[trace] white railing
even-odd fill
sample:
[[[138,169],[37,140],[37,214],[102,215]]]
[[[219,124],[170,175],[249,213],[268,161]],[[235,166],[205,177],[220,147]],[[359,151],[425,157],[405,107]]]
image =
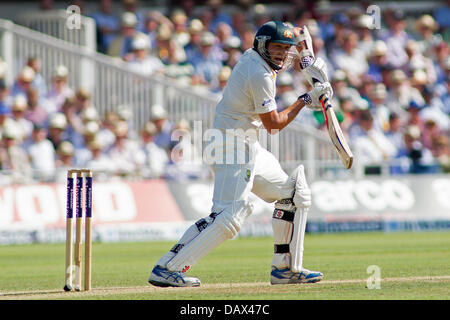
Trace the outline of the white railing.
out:
[[[26,27],[65,41],[78,45],[83,46],[96,52],[97,45],[96,40],[96,25],[94,19],[69,10],[54,9],[56,10],[44,11],[32,11],[20,13],[16,18],[17,22]]]
[[[127,69],[126,63],[120,60],[93,51],[85,47],[74,45],[15,24],[7,20],[0,19],[0,54],[7,64],[7,83],[11,84],[29,56],[38,56],[42,62],[41,74],[49,84],[55,67],[60,64],[66,65],[70,73],[68,79],[69,86],[76,89],[82,87],[91,92],[94,104],[102,117],[108,110],[116,110],[119,105],[128,106],[133,115],[133,128],[140,129],[150,118],[150,108],[152,104],[159,103],[166,107],[169,113],[170,120],[177,122],[182,119],[204,120],[206,126],[212,121],[217,100],[196,92],[193,88],[181,86],[173,80],[158,76],[146,77]]]
[[[211,127],[217,103],[217,99],[196,91],[195,88],[182,86],[171,79],[157,76],[146,77],[127,69],[126,64],[122,61],[93,51],[85,47],[72,44],[29,29],[15,24],[10,21],[0,19],[0,55],[7,63],[7,80],[11,83],[22,68],[28,56],[38,56],[42,62],[42,75],[49,83],[55,66],[62,64],[66,65],[70,72],[68,82],[71,87],[76,88],[82,87],[88,89],[92,94],[93,103],[98,110],[100,115],[104,116],[107,111],[117,111],[118,106],[125,105],[129,107],[132,115],[132,129],[139,130],[150,118],[150,107],[156,103],[163,105],[168,111],[169,118],[173,123],[183,119],[192,122],[201,120],[203,130]],[[312,127],[306,127],[294,122],[279,134],[279,150],[278,154],[280,162],[286,170],[291,170],[302,163],[306,166],[309,178],[327,175],[350,175],[353,171],[346,171],[341,164],[327,134]]]

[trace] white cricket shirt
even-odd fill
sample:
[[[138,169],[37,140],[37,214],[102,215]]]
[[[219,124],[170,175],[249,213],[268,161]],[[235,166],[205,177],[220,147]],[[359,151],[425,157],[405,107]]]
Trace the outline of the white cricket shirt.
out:
[[[248,49],[242,56],[233,69],[228,81],[221,100],[217,106],[213,127],[219,129],[242,129],[246,131],[249,129],[258,129],[263,125],[258,114],[267,113],[277,108],[275,100],[276,90],[276,74],[258,53],[252,49]]]

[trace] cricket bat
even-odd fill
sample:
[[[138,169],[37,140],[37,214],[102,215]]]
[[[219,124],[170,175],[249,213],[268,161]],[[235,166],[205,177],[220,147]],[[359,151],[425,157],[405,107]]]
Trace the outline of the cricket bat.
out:
[[[321,97],[322,110],[324,117],[326,126],[330,137],[333,144],[336,149],[339,156],[346,169],[350,169],[352,165],[353,161],[353,154],[345,138],[335,114],[331,104],[329,102],[327,97]]]
[[[321,104],[327,130],[333,144],[337,151],[340,158],[346,169],[350,169],[353,162],[353,154],[344,136],[331,104],[329,102],[328,97],[320,97]],[[299,47],[297,49],[300,55],[300,66],[302,70],[314,62],[315,58],[311,37],[306,26],[305,26],[300,30],[300,34],[297,39]],[[315,85],[320,80],[313,78],[311,85]],[[324,79],[328,79],[327,75],[323,74]]]

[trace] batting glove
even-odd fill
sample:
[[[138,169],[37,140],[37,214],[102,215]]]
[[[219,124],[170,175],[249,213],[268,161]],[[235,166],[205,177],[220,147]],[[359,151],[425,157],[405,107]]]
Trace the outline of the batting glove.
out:
[[[324,60],[319,57],[312,62],[308,61],[301,62],[302,70],[303,68],[302,72],[308,81],[311,85],[315,85],[315,83],[319,82],[321,83],[328,82],[328,79],[327,66]],[[305,57],[306,60],[309,57]]]
[[[308,108],[310,108],[314,110],[321,110],[321,106],[320,97],[328,97],[328,99],[331,99],[333,95],[333,90],[330,83],[329,82],[326,82],[322,83],[317,83],[313,89],[307,93],[304,94],[299,97],[305,104]]]

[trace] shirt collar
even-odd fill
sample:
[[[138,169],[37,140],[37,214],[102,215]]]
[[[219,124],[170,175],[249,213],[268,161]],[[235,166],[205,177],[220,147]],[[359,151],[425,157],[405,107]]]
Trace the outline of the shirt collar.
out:
[[[258,52],[257,52],[252,48],[249,49],[245,52],[250,55],[251,58],[259,63],[269,72],[273,75],[276,75],[276,73],[268,64],[259,54]]]

